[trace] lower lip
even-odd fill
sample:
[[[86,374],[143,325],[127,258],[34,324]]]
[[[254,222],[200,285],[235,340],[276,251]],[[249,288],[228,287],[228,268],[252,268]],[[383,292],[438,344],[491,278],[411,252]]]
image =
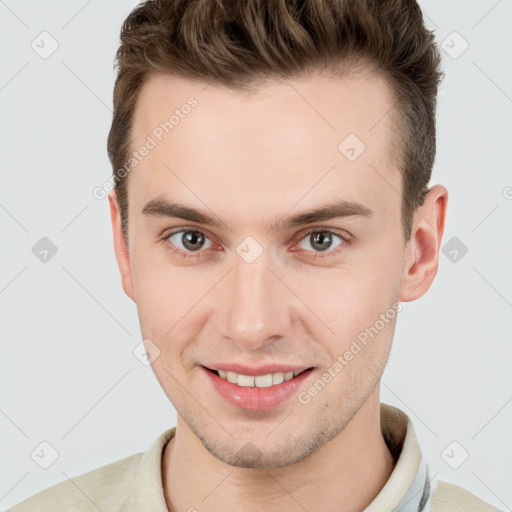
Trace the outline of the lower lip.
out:
[[[231,383],[217,375],[216,373],[204,367],[201,367],[217,391],[227,402],[236,407],[251,410],[266,410],[274,408],[295,394],[301,385],[309,376],[313,369],[304,371],[296,377],[277,385],[262,388],[241,386]]]

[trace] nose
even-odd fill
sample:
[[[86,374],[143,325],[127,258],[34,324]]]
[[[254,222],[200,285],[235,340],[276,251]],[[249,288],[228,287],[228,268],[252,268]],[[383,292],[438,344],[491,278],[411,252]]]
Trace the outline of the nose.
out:
[[[230,339],[245,351],[256,351],[266,349],[269,345],[286,336],[291,328],[291,293],[281,281],[274,269],[269,268],[271,263],[265,250],[257,259],[249,263],[236,254],[234,260],[234,267],[227,278],[220,301],[217,305],[218,318],[221,323],[219,332]]]

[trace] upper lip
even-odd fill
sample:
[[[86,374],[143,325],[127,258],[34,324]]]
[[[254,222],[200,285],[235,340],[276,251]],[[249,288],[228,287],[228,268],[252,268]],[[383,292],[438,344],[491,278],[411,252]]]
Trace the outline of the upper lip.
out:
[[[268,364],[257,366],[251,366],[241,363],[222,363],[212,363],[204,366],[212,370],[220,370],[229,371],[244,375],[253,376],[260,376],[275,373],[300,372],[313,367],[309,366],[284,364]]]

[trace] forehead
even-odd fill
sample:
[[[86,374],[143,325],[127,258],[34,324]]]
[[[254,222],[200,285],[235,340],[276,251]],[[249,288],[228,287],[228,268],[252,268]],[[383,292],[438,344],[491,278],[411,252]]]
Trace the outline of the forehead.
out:
[[[264,204],[275,207],[275,199],[281,195],[297,202],[302,196],[313,203],[316,197],[325,200],[325,192],[337,188],[332,195],[344,196],[349,200],[368,198],[370,202],[393,203],[394,209],[399,200],[400,175],[389,157],[393,135],[392,122],[393,99],[387,82],[381,76],[362,72],[340,78],[329,78],[316,74],[292,80],[273,81],[253,92],[234,91],[224,86],[201,83],[163,74],[150,74],[138,98],[132,129],[132,150],[138,151],[143,145],[152,147],[130,172],[129,203],[139,206],[158,195],[173,198],[178,194],[198,205],[198,198],[237,198],[236,204],[251,207],[258,201],[263,212]],[[292,206],[285,201],[283,208]]]

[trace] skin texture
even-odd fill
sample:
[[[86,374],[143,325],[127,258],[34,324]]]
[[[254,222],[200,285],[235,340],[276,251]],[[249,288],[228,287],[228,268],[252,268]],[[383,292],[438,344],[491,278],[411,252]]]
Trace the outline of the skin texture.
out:
[[[133,130],[133,147],[139,147],[160,123],[193,96],[199,104],[130,172],[128,247],[124,241],[115,193],[109,193],[115,252],[125,292],[137,305],[142,334],[162,351],[152,366],[159,383],[178,412],[176,437],[165,448],[162,466],[164,491],[169,510],[221,510],[270,511],[320,510],[357,511],[368,505],[385,484],[395,464],[380,432],[380,379],[389,355],[397,316],[390,320],[320,393],[304,406],[295,396],[269,411],[253,411],[232,407],[215,391],[199,366],[214,361],[256,364],[287,363],[316,367],[301,389],[308,389],[350,346],[353,340],[398,301],[415,300],[427,291],[435,277],[446,212],[448,191],[439,184],[431,188],[423,205],[416,212],[411,239],[404,243],[400,218],[402,177],[388,156],[392,131],[389,111],[394,103],[384,78],[362,72],[338,80],[314,74],[290,81],[272,82],[251,95],[166,75],[151,75],[138,100]],[[350,216],[272,232],[266,226],[280,219],[340,198],[364,204],[375,213],[369,217]],[[194,222],[141,214],[144,204],[159,197],[206,211],[224,222],[218,229]],[[356,134],[367,147],[352,163],[337,148],[349,133]],[[250,265],[236,253],[237,245],[251,235],[264,252]],[[206,236],[205,241],[186,246],[181,233],[166,241],[164,236],[181,228],[198,230]],[[323,251],[316,246],[309,228],[332,230],[333,238]],[[170,250],[173,246],[195,256],[183,258]],[[337,236],[350,235],[348,243]]]

